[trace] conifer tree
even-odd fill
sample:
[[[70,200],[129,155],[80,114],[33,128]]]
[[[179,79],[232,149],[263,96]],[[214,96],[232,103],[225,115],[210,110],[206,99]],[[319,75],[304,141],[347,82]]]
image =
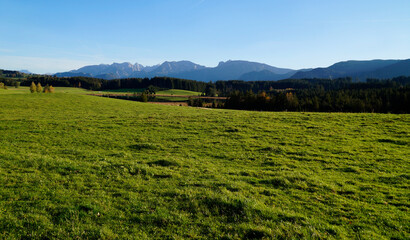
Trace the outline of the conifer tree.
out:
[[[30,86],[30,92],[33,93],[36,91],[36,86],[34,82],[32,82]]]
[[[41,85],[40,82],[39,82],[36,87],[36,91],[39,93],[40,93],[44,90],[43,89]]]

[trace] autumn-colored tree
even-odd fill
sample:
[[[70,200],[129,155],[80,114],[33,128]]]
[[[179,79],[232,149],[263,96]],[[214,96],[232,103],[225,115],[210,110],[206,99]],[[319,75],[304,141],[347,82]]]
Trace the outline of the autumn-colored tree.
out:
[[[286,97],[289,103],[290,102],[292,101],[294,97],[292,93],[293,92],[288,92],[286,93]]]
[[[36,87],[36,91],[39,93],[43,91],[43,87],[41,86],[40,82],[39,82]]]
[[[48,84],[44,87],[43,92],[45,93],[49,93],[50,92],[49,89],[49,85]]]
[[[52,86],[47,84],[44,88],[43,92],[46,93],[53,93],[54,91],[54,87],[52,87]]]
[[[34,82],[32,82],[30,86],[30,92],[32,93],[36,92],[36,86]]]

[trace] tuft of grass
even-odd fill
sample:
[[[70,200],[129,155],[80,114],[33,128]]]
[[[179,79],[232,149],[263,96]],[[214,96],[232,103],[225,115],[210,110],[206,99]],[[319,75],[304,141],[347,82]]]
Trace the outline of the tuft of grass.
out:
[[[137,144],[130,145],[128,146],[130,149],[139,150],[156,150],[156,149],[160,148],[160,147],[154,144],[146,143],[139,143]]]
[[[179,166],[179,164],[178,163],[174,161],[162,160],[158,160],[148,163],[151,165],[156,165],[165,167],[174,166]]]

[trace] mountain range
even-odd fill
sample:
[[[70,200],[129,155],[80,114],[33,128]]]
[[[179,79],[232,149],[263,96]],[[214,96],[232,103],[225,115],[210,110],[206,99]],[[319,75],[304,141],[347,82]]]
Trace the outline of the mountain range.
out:
[[[355,80],[364,81],[368,78],[374,78],[383,79],[401,76],[410,76],[410,59],[405,60],[380,60],[358,61],[354,60],[339,62],[325,68],[303,69],[298,70],[285,68],[280,68],[261,63],[237,60],[233,61],[220,62],[217,67],[207,67],[188,61],[167,61],[161,64],[150,66],[144,66],[140,64],[120,63],[94,65],[86,66],[75,70],[55,74],[55,76],[62,77],[85,76],[106,79],[131,78],[140,78],[160,76],[164,76],[202,81],[233,80],[255,81],[270,80],[318,78],[324,78],[329,79],[344,77],[351,77]]]

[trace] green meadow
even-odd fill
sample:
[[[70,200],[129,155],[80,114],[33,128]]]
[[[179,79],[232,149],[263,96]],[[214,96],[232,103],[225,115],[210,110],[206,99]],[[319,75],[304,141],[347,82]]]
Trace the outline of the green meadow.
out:
[[[105,93],[129,93],[127,94],[134,93],[140,93],[144,92],[145,89],[143,88],[123,88],[119,89],[113,89],[100,91],[100,92]]]
[[[157,91],[156,94],[167,95],[175,95],[192,96],[196,96],[201,95],[201,93],[192,91],[176,89],[167,89],[169,90],[165,90]],[[106,90],[100,92],[107,93],[140,93],[144,91],[146,89],[117,89],[113,90]]]
[[[187,101],[188,99],[189,98],[184,96],[197,96],[201,95],[201,93],[192,91],[176,89],[167,89],[169,90],[165,90],[157,91],[156,94],[163,95],[171,95],[169,96],[155,96],[155,99],[150,100],[150,101],[171,102],[180,102]],[[145,89],[115,89],[117,90],[112,90],[98,91],[97,93],[118,94],[125,94],[140,93],[144,92]],[[177,96],[172,96],[172,95],[176,95]]]
[[[202,94],[199,92],[190,91],[186,90],[174,89],[170,89],[168,90],[158,91],[157,94],[170,95],[175,95],[192,96],[197,96]]]
[[[54,94],[30,94],[27,88],[14,89],[9,86],[9,90],[0,90],[0,239],[410,239],[409,197],[410,159],[410,115],[329,113],[259,112],[168,106],[84,95],[83,89],[57,88]]]

